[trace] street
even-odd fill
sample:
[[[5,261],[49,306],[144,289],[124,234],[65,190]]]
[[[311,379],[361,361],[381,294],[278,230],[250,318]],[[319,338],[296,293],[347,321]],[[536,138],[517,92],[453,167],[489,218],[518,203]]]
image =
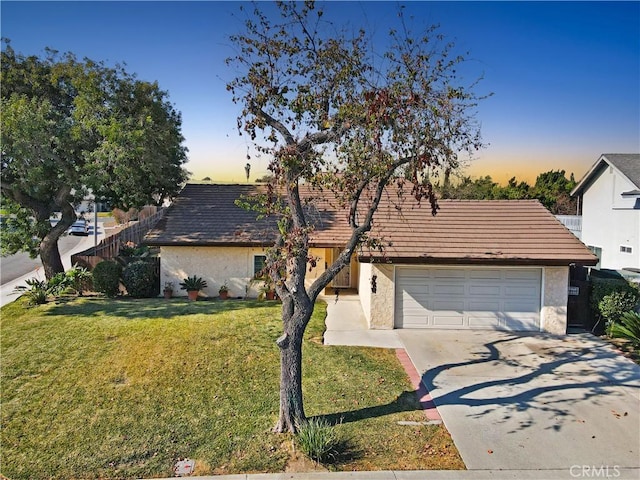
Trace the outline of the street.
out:
[[[0,258],[0,285],[10,282],[42,267],[41,261],[39,257],[35,259],[31,259],[27,253],[20,252],[14,255]],[[82,239],[82,237],[66,235],[59,240],[59,248],[61,256],[76,246]]]
[[[22,284],[27,279],[34,277],[44,280],[44,274],[41,262],[39,258],[31,260],[28,255],[24,253],[20,253],[15,255],[3,258],[0,258],[0,276],[1,280],[0,291],[0,305],[4,305],[16,299],[18,297],[13,293],[16,286]],[[92,221],[89,225],[89,236],[78,236],[66,235],[60,238],[59,243],[60,254],[66,270],[71,267],[71,263],[70,259],[71,255],[92,247],[97,242],[101,241],[105,235],[105,231],[102,224],[103,220],[99,219],[97,232],[97,236],[94,236],[94,225]]]

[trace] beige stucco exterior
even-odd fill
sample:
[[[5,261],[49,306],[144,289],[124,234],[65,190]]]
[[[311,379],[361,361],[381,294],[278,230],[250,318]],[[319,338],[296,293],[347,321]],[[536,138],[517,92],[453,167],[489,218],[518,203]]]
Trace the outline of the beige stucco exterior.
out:
[[[254,256],[266,254],[264,249],[256,247],[161,247],[161,286],[168,282],[173,282],[175,296],[186,296],[186,292],[179,289],[178,284],[188,276],[197,275],[206,280],[209,285],[201,294],[213,297],[218,296],[218,289],[223,283],[227,284],[231,297],[257,298],[261,284],[250,281],[254,275]],[[394,329],[395,292],[395,266],[390,264],[358,264],[354,258],[351,267],[350,288],[357,288],[365,317],[370,329]],[[567,317],[567,294],[569,277],[568,267],[546,267],[542,269],[541,330],[549,333],[562,334],[566,333]],[[316,264],[307,271],[307,283],[311,283],[323,273],[336,254],[332,249],[317,248],[310,251]]]
[[[541,317],[541,330],[549,333],[558,334],[565,334],[567,327],[567,305],[569,281],[569,267],[545,267],[543,270],[543,281]]]
[[[221,284],[226,283],[229,289],[229,294],[232,298],[239,297],[255,298],[259,296],[261,284],[257,282],[250,282],[254,275],[254,256],[259,255],[265,255],[265,249],[257,247],[209,247],[163,246],[160,251],[161,263],[161,287],[167,282],[172,282],[174,286],[174,296],[186,296],[186,291],[179,290],[179,283],[188,276],[197,275],[207,281],[208,287],[200,293],[205,296],[216,297]],[[307,282],[313,282],[325,269],[325,262],[328,254],[326,249],[311,249],[309,254],[316,259],[316,266],[307,270]]]
[[[393,265],[383,264],[372,264],[369,278],[370,306],[370,311],[369,315],[365,315],[369,323],[369,328],[374,329],[394,329],[395,284],[395,270]],[[372,292],[371,282],[375,275],[375,293]]]

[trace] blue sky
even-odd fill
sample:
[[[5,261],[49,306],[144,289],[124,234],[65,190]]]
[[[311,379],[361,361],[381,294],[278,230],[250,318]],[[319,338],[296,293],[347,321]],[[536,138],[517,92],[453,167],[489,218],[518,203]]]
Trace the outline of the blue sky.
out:
[[[488,175],[501,182],[513,176],[533,182],[537,173],[560,168],[581,177],[602,152],[640,152],[640,2],[406,2],[405,16],[414,15],[416,25],[440,24],[442,32],[462,50],[471,51],[466,71],[485,76],[477,92],[494,94],[480,105],[478,114],[487,148],[479,152],[465,173],[473,176]],[[9,38],[14,49],[24,54],[42,54],[46,46],[110,63],[122,62],[142,79],[159,82],[183,117],[183,133],[190,152],[187,167],[197,180],[209,175],[213,180],[243,181],[249,139],[239,136],[236,129],[237,108],[224,86],[234,73],[223,62],[232,52],[227,36],[242,30],[238,2],[4,2],[0,3],[2,36]],[[389,18],[395,18],[397,2],[329,2],[324,5],[327,17],[355,28],[362,26],[384,40]],[[252,177],[266,173],[266,159],[253,158]]]

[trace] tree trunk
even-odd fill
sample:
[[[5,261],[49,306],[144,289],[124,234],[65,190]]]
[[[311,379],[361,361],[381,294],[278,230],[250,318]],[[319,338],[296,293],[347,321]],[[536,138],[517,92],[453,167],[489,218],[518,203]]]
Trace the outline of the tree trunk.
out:
[[[304,331],[312,313],[308,312],[285,318],[287,308],[283,308],[283,319],[285,327],[285,332],[276,342],[280,349],[281,367],[280,390],[280,405],[279,420],[274,428],[274,432],[296,432],[298,427],[307,420],[304,410],[302,390],[302,343]]]
[[[45,276],[47,280],[51,279],[55,274],[64,272],[64,267],[62,263],[58,246],[58,238],[53,236],[51,232],[45,236],[40,244],[40,256],[44,269]]]

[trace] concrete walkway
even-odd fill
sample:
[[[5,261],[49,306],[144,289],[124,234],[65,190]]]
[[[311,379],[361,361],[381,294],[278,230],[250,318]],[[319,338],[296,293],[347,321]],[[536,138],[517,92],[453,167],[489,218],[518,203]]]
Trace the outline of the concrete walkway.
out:
[[[395,330],[369,330],[360,302],[358,294],[341,292],[339,297],[331,296],[322,296],[318,299],[327,301],[327,308],[326,329],[324,337],[324,344],[329,345],[364,346],[390,348],[404,348]]]

